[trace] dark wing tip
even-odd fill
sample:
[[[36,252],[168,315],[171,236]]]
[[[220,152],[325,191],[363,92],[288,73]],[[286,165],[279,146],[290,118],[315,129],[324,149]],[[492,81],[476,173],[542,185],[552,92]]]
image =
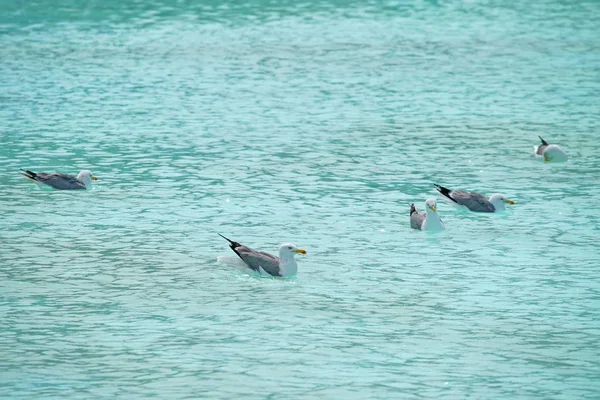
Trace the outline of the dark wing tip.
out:
[[[416,212],[416,208],[413,202],[412,204],[411,202],[410,207],[410,215],[411,215]]]
[[[439,191],[438,192],[450,200],[454,202],[456,202],[456,200],[452,198],[450,194],[451,190],[447,188],[440,185],[434,184],[435,188]]]
[[[21,174],[26,177],[32,179],[36,179],[34,178],[38,175],[36,173],[29,170],[27,170],[20,168],[20,171],[24,171]]]
[[[216,233],[224,239],[231,243],[235,243],[233,241],[224,236],[219,233]]]
[[[242,256],[237,250],[238,247],[242,247],[243,246],[239,243],[231,240],[224,236],[219,233],[216,233],[220,236],[229,242],[229,246],[234,253],[248,265],[246,261]]]
[[[233,241],[224,236],[219,233],[216,233],[220,236],[229,242],[230,244],[231,249],[235,251],[235,248],[243,246],[240,243]]]
[[[450,192],[450,190],[449,189],[437,184],[434,184],[434,186],[438,192],[439,192],[444,195],[448,195],[446,194]]]
[[[548,145],[548,144],[542,137],[538,135],[538,136],[541,141],[543,145]]]

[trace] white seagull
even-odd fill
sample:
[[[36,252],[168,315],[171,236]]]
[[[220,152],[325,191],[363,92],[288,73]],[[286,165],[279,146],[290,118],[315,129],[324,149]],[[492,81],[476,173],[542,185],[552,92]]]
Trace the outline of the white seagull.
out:
[[[411,204],[410,217],[411,228],[421,230],[434,231],[445,230],[445,224],[442,222],[436,209],[436,200],[432,198],[426,201],[426,214],[417,210],[414,204]]]
[[[542,142],[541,146],[534,147],[534,149],[536,156],[543,156],[545,162],[563,162],[567,161],[568,157],[566,153],[559,146],[555,144],[550,144],[544,140],[541,136],[538,136]]]

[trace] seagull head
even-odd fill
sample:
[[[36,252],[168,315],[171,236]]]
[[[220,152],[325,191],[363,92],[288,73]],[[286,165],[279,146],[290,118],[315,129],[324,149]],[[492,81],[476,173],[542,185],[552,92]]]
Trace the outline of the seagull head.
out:
[[[505,204],[509,204],[513,205],[515,204],[513,200],[508,199],[505,195],[501,194],[492,194],[494,195],[490,196],[489,200],[497,211],[505,210]]]
[[[557,145],[552,144],[546,147],[543,152],[544,162],[563,162],[567,161],[567,154]]]
[[[437,205],[436,199],[433,198],[427,199],[425,203],[426,207],[426,211],[429,213],[430,212],[436,212],[437,208],[436,209]]]
[[[85,188],[90,188],[92,184],[93,179],[94,181],[98,179],[97,177],[93,176],[92,172],[88,170],[83,170],[78,174],[77,179],[81,182],[87,187]]]
[[[279,249],[279,253],[281,258],[287,258],[292,257],[296,254],[306,254],[306,250],[298,248],[297,246],[291,243],[286,243],[281,245]]]

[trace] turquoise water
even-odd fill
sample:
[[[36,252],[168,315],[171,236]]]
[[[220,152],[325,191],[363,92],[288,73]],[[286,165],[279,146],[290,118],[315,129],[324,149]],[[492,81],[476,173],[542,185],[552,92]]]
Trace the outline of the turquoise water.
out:
[[[49,398],[372,399],[408,398],[565,399],[600,398],[600,192],[599,133],[600,123],[600,3],[580,1],[417,1],[413,2],[337,1],[280,2],[92,1],[40,2],[3,1],[0,5],[0,398],[15,399]],[[485,215],[460,212],[441,199],[437,205],[448,230],[435,235],[409,229],[408,204],[434,196],[433,183],[488,193],[501,192],[517,202],[505,214]],[[248,274],[221,258],[234,256],[216,232],[270,253],[287,240],[307,250],[294,280],[271,279]],[[100,178],[92,191],[61,192],[37,187],[17,174],[19,168],[70,173],[89,168]],[[532,156],[538,135],[563,147],[571,157],[566,164],[547,165]]]

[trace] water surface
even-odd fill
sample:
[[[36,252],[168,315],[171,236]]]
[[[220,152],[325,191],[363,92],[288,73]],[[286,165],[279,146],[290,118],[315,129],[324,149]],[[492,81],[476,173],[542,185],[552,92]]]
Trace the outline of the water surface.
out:
[[[600,394],[600,320],[599,179],[600,5],[596,2],[376,1],[240,2],[135,1],[64,2],[2,2],[0,12],[0,397],[14,399],[49,398],[275,398],[494,398],[598,398]],[[433,183],[491,194],[502,191],[517,204],[497,216],[463,213],[442,201],[437,204],[448,231],[433,235],[409,229],[408,204],[434,196]],[[217,232],[259,249],[274,252],[281,243],[291,241],[309,252],[299,260],[299,276],[290,280],[259,278],[218,262],[217,257],[233,255]],[[62,192],[37,188],[17,174],[20,168],[71,173],[90,168],[100,179],[92,191]],[[548,165],[532,157],[538,134],[564,148],[571,157],[565,165]]]

